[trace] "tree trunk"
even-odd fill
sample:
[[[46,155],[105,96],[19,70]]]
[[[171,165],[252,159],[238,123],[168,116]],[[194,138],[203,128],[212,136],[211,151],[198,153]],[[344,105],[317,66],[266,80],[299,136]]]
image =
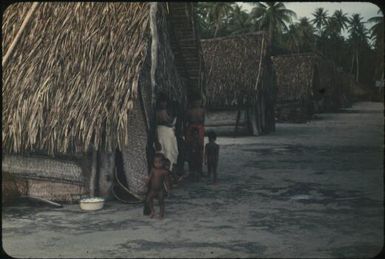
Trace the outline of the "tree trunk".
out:
[[[241,114],[241,109],[239,106],[236,118],[235,128],[234,130],[234,134],[237,134],[238,130],[239,122]]]
[[[249,121],[251,130],[251,134],[254,136],[257,136],[258,134],[257,111],[257,104],[253,104],[255,105],[251,105],[248,109],[249,109],[248,115],[249,113]]]
[[[261,104],[261,134],[266,133],[267,128],[266,121],[266,114],[265,99],[263,94],[261,94],[260,102]]]
[[[261,111],[261,106],[260,99],[261,101],[260,94],[258,94],[258,96],[257,101],[255,106],[256,112],[257,135],[260,135],[262,132]]]
[[[358,50],[356,53],[356,80],[358,83],[359,75],[359,61]]]
[[[220,23],[216,24],[216,28],[213,36],[215,38],[218,32],[219,28],[219,24]]]

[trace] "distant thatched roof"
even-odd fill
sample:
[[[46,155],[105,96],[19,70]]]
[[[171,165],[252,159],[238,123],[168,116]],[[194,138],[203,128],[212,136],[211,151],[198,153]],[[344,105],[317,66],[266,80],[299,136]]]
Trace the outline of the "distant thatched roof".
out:
[[[322,88],[327,91],[327,94],[331,94],[334,83],[335,70],[334,65],[332,62],[326,60],[322,57],[314,53],[303,53],[299,54],[291,54],[272,57],[277,83],[277,100],[296,100],[309,97],[318,94],[319,90]]]
[[[301,54],[285,55],[272,57],[275,73],[276,71],[277,89],[277,100],[294,100],[311,95],[312,89],[314,71],[315,59],[314,55],[310,53]]]
[[[264,62],[262,62],[267,53],[267,49],[269,44],[265,33],[261,32],[210,39],[201,40],[201,44],[205,63],[206,79],[206,100],[208,106],[217,107],[228,106],[235,102],[241,102],[245,98],[255,95],[255,87],[259,73],[259,80],[262,80],[262,76],[264,69]]]
[[[128,112],[132,109],[138,94],[138,83],[142,67],[150,47],[150,3],[83,3],[48,2],[39,4],[3,71],[3,148],[9,152],[19,152],[25,150],[44,150],[66,152],[73,146],[86,151],[90,143],[109,150],[125,144],[130,133],[128,129]],[[7,8],[3,16],[3,53],[6,53],[30,6],[30,3],[17,3]]]

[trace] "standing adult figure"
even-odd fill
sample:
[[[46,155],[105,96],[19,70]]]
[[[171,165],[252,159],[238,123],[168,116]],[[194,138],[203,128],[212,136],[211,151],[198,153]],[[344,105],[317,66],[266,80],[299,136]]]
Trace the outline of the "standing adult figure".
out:
[[[184,109],[184,108],[180,103],[176,101],[172,101],[171,103],[170,101],[170,110],[169,114],[172,114],[173,117],[177,117],[175,119],[175,133],[177,141],[178,149],[178,156],[176,165],[178,165],[173,169],[176,169],[174,173],[176,173],[180,177],[183,173],[185,154],[184,132],[184,123],[183,118],[185,114]]]
[[[192,101],[186,113],[185,119],[186,117],[185,125],[186,133],[185,137],[188,148],[191,149],[194,139],[194,132],[198,131],[199,141],[200,146],[202,150],[198,153],[202,155],[200,155],[199,159],[192,159],[199,164],[193,166],[198,169],[199,174],[202,175],[203,153],[205,128],[204,130],[205,111],[202,105],[202,100],[196,96]]]
[[[178,147],[176,138],[175,133],[175,117],[167,111],[169,101],[167,97],[164,93],[160,93],[158,100],[158,106],[156,112],[156,139],[155,144],[157,152],[163,153],[166,158],[170,160],[170,170],[172,170],[174,165],[177,161],[178,155]]]

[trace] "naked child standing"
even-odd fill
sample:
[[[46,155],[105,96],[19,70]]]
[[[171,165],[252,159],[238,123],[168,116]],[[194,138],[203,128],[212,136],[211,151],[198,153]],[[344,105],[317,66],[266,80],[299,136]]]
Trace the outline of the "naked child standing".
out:
[[[205,163],[207,166],[209,179],[211,179],[211,175],[213,175],[213,178],[212,183],[216,184],[217,182],[217,169],[219,157],[219,145],[215,143],[216,139],[216,134],[213,130],[208,133],[209,144],[208,142],[205,146],[204,155]]]

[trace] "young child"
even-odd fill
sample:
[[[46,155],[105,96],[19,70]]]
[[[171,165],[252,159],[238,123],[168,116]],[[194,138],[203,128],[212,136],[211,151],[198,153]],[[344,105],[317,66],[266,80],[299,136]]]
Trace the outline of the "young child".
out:
[[[216,184],[217,180],[217,169],[219,153],[219,145],[215,143],[216,139],[216,135],[214,131],[210,131],[208,134],[209,144],[208,142],[205,146],[205,154],[204,152],[205,164],[207,165],[208,173],[209,178],[211,178],[211,174],[213,174],[213,183]]]
[[[171,163],[169,159],[165,158],[164,161],[164,169],[167,170],[168,173],[168,177],[166,177],[164,182],[163,182],[165,193],[165,197],[168,197],[168,193],[169,193],[172,187],[172,183],[171,178],[173,177],[172,173],[170,169]]]
[[[199,137],[199,130],[195,128],[193,129],[192,130],[192,140],[190,144],[190,161],[189,166],[191,172],[192,172],[195,181],[199,180],[200,176],[202,176],[202,156],[203,148],[200,142]]]
[[[169,177],[169,173],[164,167],[164,159],[165,159],[164,155],[160,153],[156,153],[154,157],[153,164],[149,178],[147,179],[147,183],[149,190],[146,198],[146,202],[150,209],[150,216],[152,219],[155,215],[154,205],[153,202],[154,198],[157,198],[159,200],[160,212],[160,218],[163,218],[164,214],[164,195],[165,197],[164,184],[168,181],[167,178]]]

